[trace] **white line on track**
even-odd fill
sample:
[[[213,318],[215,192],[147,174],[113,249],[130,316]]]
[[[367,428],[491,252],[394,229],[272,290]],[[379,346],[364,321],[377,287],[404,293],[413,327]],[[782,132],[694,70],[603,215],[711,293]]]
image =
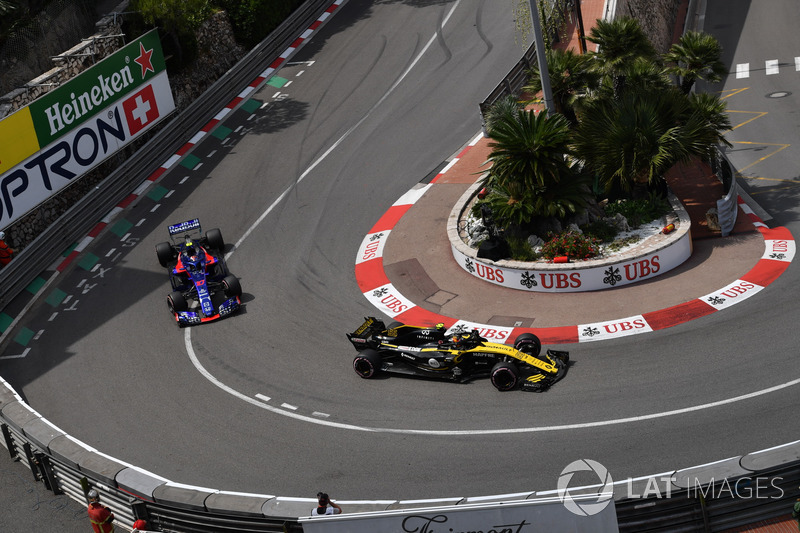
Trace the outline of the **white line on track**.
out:
[[[188,355],[194,366],[208,381],[229,394],[253,405],[280,415],[303,421],[325,426],[358,431],[403,434],[432,435],[486,435],[509,434],[581,429],[637,422],[684,414],[731,404],[771,393],[800,384],[800,378],[775,386],[732,398],[685,408],[639,416],[575,424],[536,427],[474,430],[424,430],[368,427],[322,420],[270,405],[239,392],[221,382],[203,367],[197,358],[191,343],[191,328],[185,328],[185,347]],[[346,131],[341,137],[300,175],[295,183],[286,188],[280,195],[245,232],[224,259],[229,259],[235,251],[291,191],[295,187],[332,152],[383,103],[408,74],[438,37],[434,35],[398,79],[373,107],[353,126]],[[737,77],[749,77],[749,64],[739,64],[737,68]],[[462,1],[458,0],[452,7],[442,22],[442,28]],[[257,393],[256,397],[268,398]]]
[[[404,79],[437,39],[437,35],[435,33],[416,57],[397,80],[387,91],[357,123],[351,127],[328,149],[303,172],[297,179],[294,184],[290,185],[259,217],[244,233],[241,238],[237,241],[232,250],[225,255],[226,260],[230,258],[235,251],[255,229],[290,192],[295,187],[315,168],[337,148],[339,144],[343,141],[370,116],[373,111],[381,106],[383,103]],[[458,0],[451,8],[443,20],[441,26],[442,28],[447,22],[462,1]],[[274,94],[273,98],[280,94],[280,91]]]
[[[204,368],[197,358],[191,343],[191,328],[185,330],[185,346],[191,361],[198,371],[211,383],[226,392],[253,405],[277,414],[305,422],[336,428],[367,432],[418,435],[434,435],[438,436],[461,435],[479,436],[483,435],[516,434],[583,429],[639,422],[685,414],[728,405],[776,392],[800,384],[800,379],[793,380],[761,390],[726,399],[684,408],[639,416],[582,423],[535,427],[468,430],[425,430],[369,427],[335,422],[306,416],[260,402],[224,384]]]

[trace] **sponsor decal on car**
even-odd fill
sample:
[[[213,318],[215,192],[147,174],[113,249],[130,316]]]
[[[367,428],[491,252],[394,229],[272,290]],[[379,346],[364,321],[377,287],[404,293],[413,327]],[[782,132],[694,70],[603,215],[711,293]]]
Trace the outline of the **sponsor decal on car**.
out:
[[[169,234],[172,235],[189,231],[193,229],[197,229],[201,228],[199,219],[197,218],[191,220],[179,223],[180,224],[170,225],[168,228]]]

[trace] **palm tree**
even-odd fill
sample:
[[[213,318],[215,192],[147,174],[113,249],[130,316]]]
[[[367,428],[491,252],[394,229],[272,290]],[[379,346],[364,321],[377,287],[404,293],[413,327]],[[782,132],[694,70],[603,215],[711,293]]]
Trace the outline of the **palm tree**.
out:
[[[680,88],[684,94],[688,94],[698,78],[711,82],[718,82],[728,72],[721,60],[722,49],[716,38],[711,35],[701,32],[689,31],[682,36],[677,43],[672,45],[669,52],[664,55],[664,61],[668,63],[667,72],[680,77]]]
[[[592,42],[599,45],[599,50],[591,55],[596,59],[595,67],[604,75],[612,79],[615,98],[621,98],[625,85],[625,71],[636,58],[642,58],[657,61],[658,57],[654,48],[636,20],[628,17],[621,17],[612,21],[598,20],[587,39]]]
[[[570,50],[552,49],[545,52],[550,79],[555,111],[565,116],[573,126],[578,122],[573,106],[577,97],[597,87],[599,80],[599,73],[591,69],[589,56],[576,54]],[[538,63],[529,71],[529,84],[522,89],[534,95],[542,91]]]
[[[599,178],[608,191],[619,189],[636,197],[645,197],[650,187],[659,185],[665,172],[678,161],[684,161],[707,147],[703,143],[709,139],[696,116],[692,114],[688,99],[674,88],[665,90],[627,93],[620,100],[606,99],[596,100],[584,110],[581,123],[576,132],[573,143],[574,151]]]
[[[14,3],[4,0],[0,0],[0,15],[5,15],[16,9],[18,7]]]
[[[492,140],[489,144],[492,150],[487,162],[492,164],[482,184],[491,188],[493,193],[490,203],[496,218],[501,225],[523,225],[536,216],[553,216],[562,218],[569,214],[577,212],[586,205],[587,188],[585,178],[576,174],[570,166],[568,156],[568,145],[571,134],[569,122],[560,114],[547,115],[528,110],[519,109],[514,113],[499,114],[489,130]]]
[[[492,136],[492,131],[495,125],[503,121],[514,120],[518,112],[522,107],[521,103],[512,95],[509,95],[497,100],[483,115],[488,136]]]

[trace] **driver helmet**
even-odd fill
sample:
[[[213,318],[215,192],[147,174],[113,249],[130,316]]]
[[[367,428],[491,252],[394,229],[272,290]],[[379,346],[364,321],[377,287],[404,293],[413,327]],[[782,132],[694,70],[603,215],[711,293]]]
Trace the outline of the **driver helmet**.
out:
[[[184,252],[192,261],[196,261],[199,254],[198,247],[191,241],[187,241],[185,244]]]

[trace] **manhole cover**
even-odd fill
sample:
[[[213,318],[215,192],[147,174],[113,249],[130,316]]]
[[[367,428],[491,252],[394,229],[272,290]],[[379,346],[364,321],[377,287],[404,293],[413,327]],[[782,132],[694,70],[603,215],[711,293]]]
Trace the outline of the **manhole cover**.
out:
[[[793,93],[786,91],[776,91],[778,92],[773,92],[766,95],[769,98],[782,98],[790,95]]]

